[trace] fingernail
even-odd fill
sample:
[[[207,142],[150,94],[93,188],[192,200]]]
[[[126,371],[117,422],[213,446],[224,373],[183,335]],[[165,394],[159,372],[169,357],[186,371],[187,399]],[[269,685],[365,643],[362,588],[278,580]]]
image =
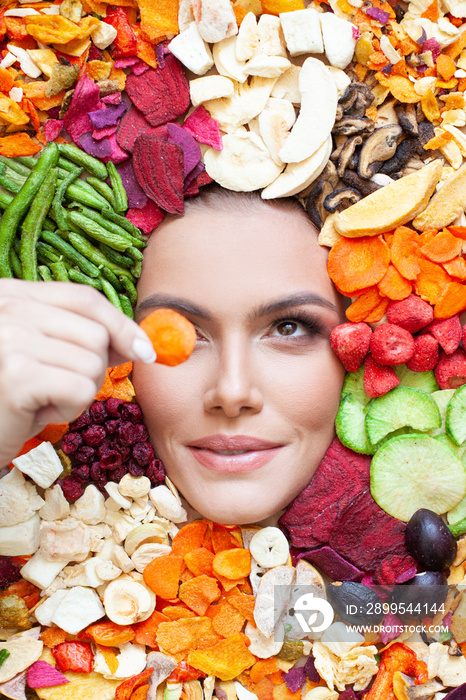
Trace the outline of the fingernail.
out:
[[[137,337],[134,341],[132,349],[136,360],[138,360],[148,364],[154,363],[156,359],[156,354],[154,349],[152,345],[149,340],[145,340]]]

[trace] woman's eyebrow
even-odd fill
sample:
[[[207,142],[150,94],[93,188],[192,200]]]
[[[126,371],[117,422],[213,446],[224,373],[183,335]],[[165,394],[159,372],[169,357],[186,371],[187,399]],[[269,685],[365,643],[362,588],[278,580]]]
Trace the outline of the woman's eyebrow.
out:
[[[288,297],[269,302],[258,307],[248,314],[248,320],[253,321],[261,317],[265,316],[297,306],[306,305],[317,305],[335,312],[338,312],[336,305],[318,294],[305,292],[294,294]],[[208,310],[193,303],[185,299],[164,294],[153,294],[142,301],[137,307],[135,311],[135,316],[148,309],[162,308],[160,307],[170,308],[181,313],[190,314],[207,321],[212,321],[212,315]]]

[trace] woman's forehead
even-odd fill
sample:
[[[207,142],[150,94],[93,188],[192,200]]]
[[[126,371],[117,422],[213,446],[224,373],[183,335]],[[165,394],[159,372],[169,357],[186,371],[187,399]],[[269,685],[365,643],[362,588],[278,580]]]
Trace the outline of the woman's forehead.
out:
[[[188,211],[187,216],[169,220],[155,232],[145,253],[142,273],[138,288],[140,302],[155,293],[171,294],[212,308],[215,302],[221,307],[226,304],[244,309],[274,299],[304,292],[313,293],[336,305],[337,296],[326,270],[327,252],[317,244],[317,232],[311,223],[297,210],[285,211],[266,206],[253,211],[221,211],[209,207]]]

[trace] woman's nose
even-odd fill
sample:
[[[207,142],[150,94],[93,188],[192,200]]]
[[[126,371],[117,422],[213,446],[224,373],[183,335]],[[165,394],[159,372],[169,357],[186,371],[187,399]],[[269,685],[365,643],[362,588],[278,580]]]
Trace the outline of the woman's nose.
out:
[[[264,401],[262,393],[257,384],[257,372],[254,372],[252,365],[252,350],[248,347],[243,346],[238,342],[232,342],[219,350],[211,384],[204,395],[204,407],[206,411],[218,413],[222,412],[229,417],[236,417],[245,412],[257,413],[262,409]]]

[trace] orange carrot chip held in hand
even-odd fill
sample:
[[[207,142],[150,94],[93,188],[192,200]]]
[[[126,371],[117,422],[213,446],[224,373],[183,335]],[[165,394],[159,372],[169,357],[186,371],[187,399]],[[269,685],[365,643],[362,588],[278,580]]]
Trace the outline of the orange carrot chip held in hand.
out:
[[[200,670],[209,675],[213,675],[225,681],[232,680],[255,663],[256,659],[254,655],[248,649],[241,634],[237,633],[219,642],[214,646],[204,650],[193,651],[189,655],[187,660],[190,665]]]
[[[218,552],[214,557],[212,566],[214,573],[231,580],[239,579],[249,575],[251,568],[251,555],[250,551],[242,548],[236,548]]]
[[[154,311],[142,320],[139,324],[151,341],[157,356],[156,362],[164,365],[175,366],[187,360],[194,348],[196,341],[196,332],[193,324],[180,314],[170,309],[161,308]]]

